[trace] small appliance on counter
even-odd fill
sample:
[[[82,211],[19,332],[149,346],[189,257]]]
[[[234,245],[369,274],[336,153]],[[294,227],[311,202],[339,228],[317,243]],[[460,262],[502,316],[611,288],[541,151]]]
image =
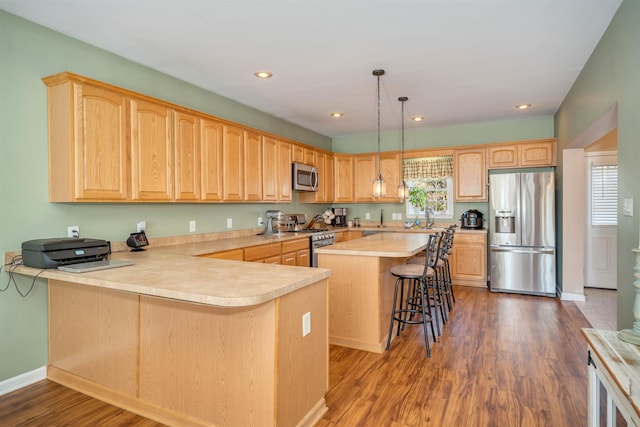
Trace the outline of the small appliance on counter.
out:
[[[282,234],[285,230],[285,218],[286,214],[282,211],[276,210],[269,210],[265,212],[266,222],[266,227],[265,234]]]
[[[306,218],[306,214],[285,214],[285,219],[284,223],[286,231],[290,232],[294,231],[300,231],[304,229],[307,221]]]
[[[22,255],[24,266],[45,269],[52,268],[57,268],[64,265],[104,260],[111,252],[109,242],[100,239],[80,238],[50,238],[26,241],[22,243]]]
[[[471,209],[473,210],[468,210],[463,213],[461,217],[461,229],[483,229],[483,215],[480,211]]]
[[[347,225],[347,218],[349,209],[347,208],[332,208],[335,217],[332,221],[332,225],[338,227],[346,227]]]

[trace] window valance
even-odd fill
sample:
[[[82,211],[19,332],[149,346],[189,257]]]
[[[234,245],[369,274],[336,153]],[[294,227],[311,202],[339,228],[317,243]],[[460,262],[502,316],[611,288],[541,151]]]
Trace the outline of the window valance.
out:
[[[430,178],[441,178],[453,176],[453,157],[438,157],[440,158],[417,159],[409,159],[404,161],[404,175],[405,179]]]

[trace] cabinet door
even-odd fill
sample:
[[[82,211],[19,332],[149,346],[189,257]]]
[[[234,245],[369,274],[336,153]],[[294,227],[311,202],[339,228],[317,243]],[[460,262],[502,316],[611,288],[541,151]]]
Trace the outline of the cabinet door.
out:
[[[476,149],[456,150],[454,157],[454,173],[455,201],[459,202],[472,201],[487,201],[487,171],[485,159],[486,151],[484,148]]]
[[[297,266],[310,267],[310,251],[311,250],[307,249],[305,250],[301,250],[297,252],[296,253],[296,264]]]
[[[525,167],[556,166],[556,144],[554,140],[550,140],[546,141],[539,141],[520,144],[520,166]]]
[[[311,149],[305,148],[304,149],[304,161],[303,163],[308,165],[315,166],[316,166],[316,151]]]
[[[54,122],[58,117],[53,115],[64,105],[69,105],[67,85],[56,95],[62,95],[61,99],[50,92],[49,114],[51,168],[50,166],[50,201],[70,201],[69,195],[76,200],[111,201],[128,199],[130,192],[130,179],[129,148],[127,134],[127,99],[121,94],[92,86],[73,83],[74,101],[71,106],[75,111],[73,121],[76,138],[62,137],[57,132],[68,130],[68,121]],[[73,144],[73,165],[69,165],[70,156],[62,156],[62,153],[68,153]],[[73,176],[71,180],[66,180],[70,172]],[[59,150],[56,144],[65,146]],[[64,184],[59,180],[64,176]]]
[[[244,130],[239,127],[228,125],[223,125],[223,199],[226,201],[244,201]]]
[[[168,107],[141,100],[131,99],[131,112],[132,180],[133,200],[168,201],[173,199],[173,144],[172,119],[173,113]]]
[[[200,146],[200,119],[192,115],[177,111],[174,113],[175,143],[175,199],[180,200],[191,201],[200,200],[201,176],[200,167],[201,163]]]
[[[290,143],[282,141],[278,141],[277,172],[277,199],[280,201],[292,201],[292,152]]]
[[[262,200],[267,201],[274,201],[278,200],[278,158],[278,142],[275,138],[267,137],[263,137],[262,158],[263,159],[262,170],[263,173],[262,178]]]
[[[400,163],[400,154],[396,153],[382,153],[381,155],[380,166],[382,175],[386,182],[386,196],[377,199],[378,202],[387,202],[398,203],[397,190],[401,180]]]
[[[334,202],[353,202],[353,157],[350,155],[340,155],[336,154],[334,157],[334,175],[335,179],[334,184]]]
[[[322,202],[332,202],[334,198],[334,158],[332,155],[321,153],[323,154],[318,154],[317,162],[319,167],[320,185],[325,184],[322,188]]]
[[[223,198],[223,160],[222,156],[223,144],[223,124],[207,119],[200,119],[200,130],[202,169],[201,167],[202,189],[202,199],[209,201],[221,201]]]
[[[456,233],[454,239],[454,244],[452,248],[452,253],[450,261],[451,274],[455,284],[460,285],[466,285],[482,287],[486,287],[487,273],[487,257],[486,234],[476,233],[472,234]]]
[[[293,144],[292,149],[292,161],[295,162],[300,163],[304,163],[304,149],[301,145]]]
[[[251,201],[262,201],[262,135],[256,132],[245,130],[245,149],[244,182],[245,185],[244,200]]]
[[[354,202],[373,202],[374,200],[372,193],[372,185],[373,181],[377,175],[377,156],[369,155],[356,155],[354,158]]]
[[[514,144],[510,145],[503,145],[491,147],[488,148],[488,155],[489,169],[508,168],[513,168],[518,166],[519,158],[518,146]]]
[[[242,261],[244,260],[244,253],[243,249],[235,249],[231,250],[223,251],[213,253],[200,255],[200,257],[218,259]]]

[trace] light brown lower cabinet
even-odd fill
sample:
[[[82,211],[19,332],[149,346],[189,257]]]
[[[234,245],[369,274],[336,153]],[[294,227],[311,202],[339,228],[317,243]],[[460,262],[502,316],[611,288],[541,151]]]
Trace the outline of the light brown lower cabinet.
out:
[[[309,239],[306,237],[298,239],[252,246],[200,255],[201,257],[219,259],[266,263],[271,264],[279,264],[309,267],[310,263]]]
[[[467,233],[459,232],[454,234],[454,241],[450,263],[451,273],[454,284],[479,287],[486,287],[487,283],[487,237],[486,233]]]
[[[54,280],[49,280],[49,363],[47,375],[51,380],[164,424],[175,426],[283,426],[312,425],[327,410],[324,396],[328,388],[327,279],[264,303],[247,307],[218,307]],[[299,330],[300,319],[307,312],[313,313],[313,333],[303,337]]]

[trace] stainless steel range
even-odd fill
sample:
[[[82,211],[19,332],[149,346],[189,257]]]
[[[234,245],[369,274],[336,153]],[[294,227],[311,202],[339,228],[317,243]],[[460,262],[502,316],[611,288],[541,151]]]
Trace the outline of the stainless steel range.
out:
[[[306,214],[284,214],[284,230],[289,233],[305,234],[309,235],[310,245],[310,267],[318,267],[317,253],[315,253],[315,249],[321,247],[331,245],[335,243],[335,233],[327,228],[317,229],[319,228],[306,228]],[[316,221],[313,221],[308,224],[311,224]]]
[[[311,267],[318,267],[318,257],[315,251],[317,248],[334,244],[335,242],[335,234],[328,230],[320,231],[322,230],[315,230],[316,232],[310,238],[310,253]]]

